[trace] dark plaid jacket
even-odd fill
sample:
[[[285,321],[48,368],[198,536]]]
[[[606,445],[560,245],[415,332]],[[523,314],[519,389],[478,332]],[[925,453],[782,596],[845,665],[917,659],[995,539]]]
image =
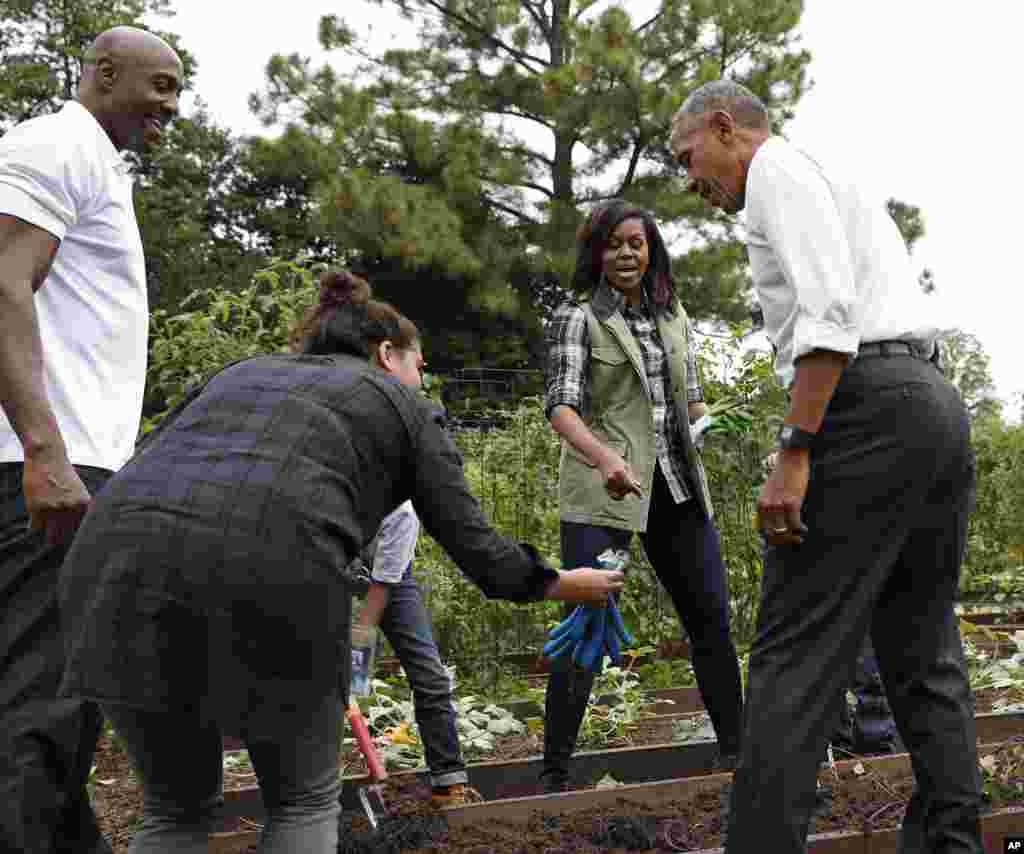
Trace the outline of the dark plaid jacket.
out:
[[[60,591],[69,627],[69,662],[64,693],[160,709],[210,703],[219,716],[282,703],[305,707],[333,689],[345,665],[337,643],[348,638],[350,597],[338,573],[374,535],[385,515],[410,498],[424,526],[487,596],[522,601],[540,598],[544,583],[555,576],[531,547],[517,545],[494,532],[465,483],[459,453],[423,399],[359,357],[279,355],[244,360],[222,371],[111,481],[95,501],[66,561]]]

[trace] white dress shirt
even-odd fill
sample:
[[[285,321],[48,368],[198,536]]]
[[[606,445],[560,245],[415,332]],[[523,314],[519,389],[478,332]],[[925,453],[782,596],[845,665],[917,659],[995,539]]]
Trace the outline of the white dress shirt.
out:
[[[34,296],[43,349],[46,390],[72,464],[118,470],[132,455],[140,424],[147,359],[148,305],[143,249],[134,210],[130,169],[94,116],[79,103],[71,100],[59,112],[20,123],[0,139],[0,213],[15,216],[52,234],[60,243],[47,278]],[[0,410],[0,462],[23,461],[23,449],[6,416]]]
[[[900,340],[915,342],[926,356],[931,354],[940,328],[934,321],[936,307],[920,288],[901,234],[887,210],[884,198],[874,198],[857,183],[830,169],[827,173],[814,159],[782,139],[772,136],[761,145],[750,164],[746,189],[747,245],[755,288],[764,313],[765,331],[776,349],[775,369],[780,382],[787,388],[793,383],[796,359],[816,349],[855,355],[861,342]]]

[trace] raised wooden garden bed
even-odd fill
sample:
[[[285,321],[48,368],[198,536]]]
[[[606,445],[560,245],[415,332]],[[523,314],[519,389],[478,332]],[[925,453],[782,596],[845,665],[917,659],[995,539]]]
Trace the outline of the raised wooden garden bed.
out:
[[[554,853],[629,849],[648,852],[688,851],[706,854],[722,851],[723,830],[729,773],[483,803],[447,812],[443,818],[422,815],[422,793],[414,791],[408,781],[394,781],[385,794],[394,811],[374,837],[361,817],[349,818],[344,825],[343,851],[375,851],[374,841],[402,824],[421,826],[415,845],[400,847],[409,854],[429,851],[438,854],[473,851],[546,852]],[[817,814],[807,849],[815,854],[896,854],[899,822],[914,783],[908,755],[838,762],[835,775],[826,769],[818,778],[832,790]],[[1024,829],[1024,798],[1002,793],[995,795],[990,812],[982,817],[986,854],[1002,854],[1004,837]],[[240,854],[256,842],[256,830],[249,828],[218,835],[211,849],[222,854]],[[1024,741],[983,746],[981,756],[1000,763],[1024,761]]]
[[[572,787],[589,789],[608,774],[621,783],[633,784],[651,781],[689,778],[707,774],[712,770],[717,754],[717,741],[706,740],[688,743],[664,743],[575,753],[572,768]],[[544,763],[538,755],[527,759],[470,763],[467,768],[471,784],[488,802],[537,794],[539,776]],[[977,737],[980,743],[987,744],[1024,736],[1024,713],[984,714],[976,716]],[[263,815],[262,799],[256,786],[225,791],[225,815],[259,820]],[[364,774],[343,778],[342,808],[358,810],[357,790],[370,781]],[[646,719],[643,723],[652,729],[687,717],[679,714]],[[424,768],[392,773],[392,778],[402,781],[425,777]]]

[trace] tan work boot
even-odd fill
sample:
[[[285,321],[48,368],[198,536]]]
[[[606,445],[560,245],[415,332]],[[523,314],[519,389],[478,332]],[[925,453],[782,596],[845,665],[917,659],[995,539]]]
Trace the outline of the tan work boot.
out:
[[[450,809],[483,802],[482,796],[476,790],[464,783],[459,783],[447,786],[437,786],[432,789],[431,800],[432,805],[438,809]]]

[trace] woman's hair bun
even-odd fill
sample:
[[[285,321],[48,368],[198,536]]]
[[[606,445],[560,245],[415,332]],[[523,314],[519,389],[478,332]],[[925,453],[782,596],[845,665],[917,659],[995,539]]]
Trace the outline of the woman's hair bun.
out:
[[[370,287],[366,281],[346,270],[330,270],[323,273],[320,278],[320,292],[319,301],[321,310],[335,308],[344,305],[366,303],[370,297]]]

